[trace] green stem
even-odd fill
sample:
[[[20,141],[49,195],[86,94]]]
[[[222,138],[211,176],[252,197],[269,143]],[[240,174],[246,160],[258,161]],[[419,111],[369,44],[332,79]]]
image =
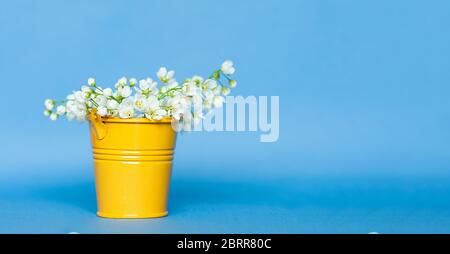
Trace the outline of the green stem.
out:
[[[110,96],[106,98],[111,99],[112,99],[119,103],[120,103],[120,101],[114,97],[112,96]],[[96,85],[93,86],[93,87],[100,90],[102,93],[103,91],[104,90]]]
[[[99,87],[95,84],[94,83],[93,87],[99,89],[102,93],[103,91],[103,89]]]
[[[99,106],[91,97],[90,100],[96,107],[100,107]]]
[[[173,88],[172,88],[168,90],[164,93],[159,95],[158,97],[158,101],[159,100],[166,97],[169,93],[177,90],[181,90],[181,87],[175,87]]]
[[[120,103],[120,101],[114,97],[112,96],[107,97],[111,99],[112,99],[119,103]]]
[[[228,81],[232,80],[230,76],[229,78],[229,75],[227,75],[222,72],[223,76],[225,76],[228,80]]]

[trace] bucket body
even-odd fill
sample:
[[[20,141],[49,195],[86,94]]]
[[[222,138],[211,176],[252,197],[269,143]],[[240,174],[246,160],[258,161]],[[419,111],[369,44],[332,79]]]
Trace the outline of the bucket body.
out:
[[[176,140],[176,133],[172,128],[170,119],[165,119],[158,121],[154,121],[146,119],[138,119],[102,118],[90,119],[90,129],[95,172],[95,180],[98,210],[97,215],[101,217],[114,218],[149,218],[167,216],[168,197],[173,158]]]

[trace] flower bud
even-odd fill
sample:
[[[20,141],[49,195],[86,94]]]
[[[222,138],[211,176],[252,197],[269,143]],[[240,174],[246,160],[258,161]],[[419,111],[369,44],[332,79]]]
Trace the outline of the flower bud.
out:
[[[137,80],[135,78],[131,78],[129,81],[130,86],[132,87],[136,85],[137,84]]]
[[[221,92],[222,94],[226,96],[230,93],[230,89],[226,87],[222,87]]]
[[[215,71],[217,72],[214,72],[212,76],[215,80],[219,80],[220,76],[220,72],[219,71]]]
[[[54,106],[55,102],[54,101],[50,99],[46,99],[44,103],[47,110],[52,110]]]
[[[94,78],[89,78],[88,81],[89,86],[95,86],[96,83]]]
[[[229,84],[231,88],[235,88],[237,84],[238,83],[234,80],[229,80]]]

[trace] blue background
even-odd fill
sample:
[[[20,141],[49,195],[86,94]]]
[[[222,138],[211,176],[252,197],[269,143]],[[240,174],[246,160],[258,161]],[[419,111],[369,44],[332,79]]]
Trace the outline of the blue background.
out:
[[[2,118],[0,128],[0,233],[64,233],[75,231],[82,233],[263,233],[367,233],[373,231],[384,233],[450,233],[450,102],[448,98],[450,91],[450,3],[446,1],[356,1],[296,1],[240,0],[218,1],[2,1],[0,8],[0,69]],[[259,143],[259,133],[243,132],[190,133],[178,138],[168,218],[146,220],[110,220],[96,217],[95,195],[91,154],[87,125],[64,121],[51,122],[42,115],[43,100],[48,97],[61,98],[93,76],[102,84],[110,84],[123,75],[140,78],[153,75],[162,64],[174,70],[180,78],[196,74],[207,75],[225,59],[232,59],[236,64],[238,85],[234,95],[280,95],[280,137],[277,143]]]

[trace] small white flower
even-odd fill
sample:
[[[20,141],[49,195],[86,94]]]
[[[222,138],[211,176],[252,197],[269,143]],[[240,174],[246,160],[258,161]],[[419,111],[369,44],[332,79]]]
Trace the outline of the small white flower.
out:
[[[186,111],[188,107],[188,103],[185,97],[181,95],[178,95],[168,100],[167,105],[170,109],[170,111],[169,113],[174,119],[179,120],[184,112]]]
[[[215,96],[213,99],[213,103],[214,107],[218,108],[221,107],[224,101],[224,97],[220,96]]]
[[[148,112],[146,112],[146,118],[157,120],[159,120],[163,117],[167,115],[167,112],[160,107],[160,103],[156,96],[149,96],[148,100],[147,98],[148,108]]]
[[[150,78],[145,79],[147,80],[140,80],[139,83],[139,88],[143,91],[147,93],[148,91],[151,95],[152,94],[156,92],[156,89],[157,83]]]
[[[49,117],[51,113],[51,111],[50,110],[46,110],[42,113],[46,116]]]
[[[164,67],[160,67],[160,68],[157,73],[158,78],[160,78],[160,79],[165,77],[167,73],[167,69]]]
[[[70,110],[75,107],[76,103],[75,101],[70,100],[66,102],[66,109],[69,110]]]
[[[81,103],[76,100],[71,100],[66,103],[66,116],[67,116],[69,120],[76,119],[80,121],[86,120],[85,119],[85,118],[87,110],[86,105],[85,103]]]
[[[147,112],[149,108],[149,104],[146,97],[138,94],[138,95],[135,96],[134,105],[134,106],[138,111],[143,112]]]
[[[108,97],[112,96],[113,92],[111,88],[107,88],[103,89],[103,95],[107,97]]]
[[[175,76],[175,71],[171,70],[167,72],[166,78],[170,80]]]
[[[171,80],[172,82],[174,75],[175,77],[175,71],[171,70],[169,71],[168,72],[166,76],[166,80],[167,79],[169,80],[169,84]]]
[[[196,86],[195,83],[191,82],[186,82],[188,83],[184,83],[182,88],[185,94],[189,96],[193,96],[200,93],[201,92],[199,87]]]
[[[62,105],[61,105],[57,107],[56,110],[56,114],[60,115],[64,115],[66,111],[66,107]]]
[[[118,84],[121,86],[125,86],[127,83],[127,78],[125,77],[123,77],[119,79],[117,83]]]
[[[74,97],[77,102],[81,103],[85,103],[86,99],[85,101],[86,97],[85,99],[84,95],[82,91],[77,91],[74,93]]]
[[[197,85],[199,85],[204,82],[203,81],[204,79],[200,76],[196,76],[198,75],[194,76],[193,76],[191,80],[193,82]]]
[[[123,105],[121,106],[125,105],[133,107],[134,103],[134,96],[130,96],[132,97],[125,98],[121,101],[120,105]]]
[[[150,88],[150,86],[148,82],[146,81],[148,80],[143,80],[145,79],[139,81],[139,88],[142,90],[146,90]]]
[[[237,86],[237,82],[235,80],[231,80],[230,79],[229,84],[231,88],[235,88]]]
[[[112,100],[108,100],[107,103],[107,108],[113,110],[118,108],[119,107],[119,103],[115,100],[111,99]]]
[[[78,111],[75,117],[78,121],[82,121],[85,120],[86,116],[86,112],[85,110],[81,110],[79,111]]]
[[[233,66],[233,62],[229,60],[226,60],[221,66],[221,70],[224,74],[228,75],[232,75],[235,71],[235,70]]]
[[[108,113],[108,111],[106,107],[102,106],[101,106],[97,108],[97,114],[101,116],[106,116]]]
[[[91,86],[95,86],[96,81],[95,80],[94,78],[89,78],[88,80],[88,84]]]
[[[213,89],[216,87],[217,87],[217,83],[216,80],[211,79],[207,79],[203,84],[203,88],[204,90]]]
[[[170,83],[170,82],[173,78],[175,74],[175,72],[173,70],[169,71],[164,67],[162,67],[158,70],[157,75],[157,77],[164,83]]]
[[[130,87],[128,86],[122,86],[124,87],[119,87],[118,92],[118,94],[124,98],[125,98],[129,97],[132,93],[132,91]]]
[[[156,96],[150,96],[147,98],[147,102],[150,109],[155,109],[159,108],[160,104]]]
[[[151,110],[145,115],[147,119],[159,120],[163,118],[167,114],[165,110],[161,109],[154,109],[152,110]]]
[[[94,101],[96,102],[98,106],[106,106],[107,102],[107,98],[105,96],[101,95],[100,95],[96,97],[95,97]]]
[[[121,103],[118,110],[120,118],[132,118],[134,115],[134,108],[132,106],[125,104],[127,105],[122,105]]]
[[[54,108],[55,104],[54,100],[48,99],[46,99],[44,103],[47,110],[52,110]]]
[[[50,114],[50,118],[49,116],[50,120],[54,121],[57,120],[58,116],[56,113],[54,113]]]

